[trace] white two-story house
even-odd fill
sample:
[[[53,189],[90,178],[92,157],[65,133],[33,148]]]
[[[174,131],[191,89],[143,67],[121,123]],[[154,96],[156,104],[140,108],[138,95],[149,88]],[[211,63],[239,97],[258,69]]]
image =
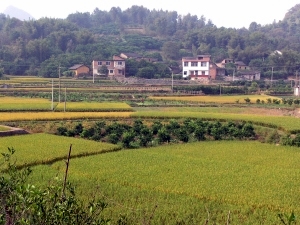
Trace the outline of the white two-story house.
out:
[[[118,56],[113,56],[113,59],[111,60],[93,60],[92,65],[93,71],[93,75],[107,75],[105,74],[101,74],[100,69],[102,66],[106,66],[106,67],[108,71],[107,77],[120,76],[125,76],[125,59],[122,58]]]
[[[210,55],[199,55],[195,57],[186,57],[182,58],[182,72],[183,78],[188,78],[192,80],[208,80],[211,78],[210,75]]]

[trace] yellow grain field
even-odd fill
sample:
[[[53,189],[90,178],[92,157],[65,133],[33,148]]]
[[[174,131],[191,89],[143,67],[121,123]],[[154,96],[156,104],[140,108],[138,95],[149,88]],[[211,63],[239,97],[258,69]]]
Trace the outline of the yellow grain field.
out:
[[[207,103],[246,103],[244,99],[249,98],[251,102],[251,103],[255,103],[257,99],[260,99],[260,101],[265,100],[263,101],[267,102],[267,99],[281,99],[279,98],[266,95],[236,95],[232,96],[222,95],[220,96],[150,96],[149,99],[158,100],[182,101],[200,102]]]
[[[17,112],[13,113],[4,112],[0,113],[0,122],[15,121],[33,121],[54,120],[63,120],[84,119],[108,118],[127,118],[131,116],[133,112]]]

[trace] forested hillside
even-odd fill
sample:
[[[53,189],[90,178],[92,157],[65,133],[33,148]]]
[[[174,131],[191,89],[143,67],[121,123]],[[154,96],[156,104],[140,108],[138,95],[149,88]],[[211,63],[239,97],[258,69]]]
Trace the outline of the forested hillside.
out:
[[[166,65],[176,64],[184,56],[190,56],[198,54],[210,54],[216,63],[227,57],[241,61],[261,71],[263,76],[268,77],[273,66],[274,78],[284,78],[289,75],[293,75],[300,67],[300,4],[290,9],[281,21],[263,26],[254,21],[248,27],[239,29],[216,27],[211,20],[206,20],[205,16],[198,17],[194,15],[180,15],[175,11],[150,10],[141,6],[133,6],[123,11],[119,7],[114,7],[109,11],[103,11],[97,8],[91,13],[78,12],[70,15],[65,19],[43,18],[37,20],[23,21],[0,14],[0,68],[5,74],[18,75],[38,75],[46,77],[58,77],[58,68],[60,65],[63,73],[72,65],[82,63],[90,66],[93,59],[109,59],[114,55],[118,55],[122,52],[131,52],[138,53],[144,56],[155,58],[159,61],[164,61]],[[131,64],[130,69],[135,67]]]

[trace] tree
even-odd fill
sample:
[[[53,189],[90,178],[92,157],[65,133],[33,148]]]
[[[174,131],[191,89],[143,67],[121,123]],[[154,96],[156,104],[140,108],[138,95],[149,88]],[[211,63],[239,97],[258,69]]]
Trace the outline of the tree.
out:
[[[99,73],[103,75],[107,76],[109,71],[106,65],[102,65],[98,70]]]
[[[179,59],[180,55],[179,53],[180,49],[180,46],[178,42],[170,41],[164,43],[162,48],[163,54],[164,55],[166,59],[176,60]]]
[[[145,127],[141,129],[139,138],[140,140],[140,145],[146,147],[148,144],[149,143],[151,142],[153,137],[152,133],[150,129],[146,127]]]
[[[126,131],[122,136],[122,144],[124,148],[129,148],[131,146],[131,142],[133,142],[135,137],[135,133],[130,131]]]
[[[195,129],[194,134],[195,138],[199,141],[202,141],[206,139],[205,136],[205,134],[206,132],[204,127],[200,125],[197,125]]]
[[[4,74],[4,68],[0,68],[0,78],[2,78]]]

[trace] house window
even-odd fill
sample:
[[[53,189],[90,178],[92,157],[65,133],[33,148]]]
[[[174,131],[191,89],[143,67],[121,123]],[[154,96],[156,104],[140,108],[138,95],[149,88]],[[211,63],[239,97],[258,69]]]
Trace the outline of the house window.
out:
[[[110,74],[113,74],[113,70],[109,70]]]
[[[122,74],[122,70],[118,70],[118,74]]]
[[[185,72],[182,74],[187,75],[187,71],[183,71]]]
[[[193,67],[197,67],[198,66],[198,62],[191,62],[191,66]]]
[[[184,62],[184,66],[187,67],[188,66],[188,62]]]
[[[202,71],[202,75],[205,75],[205,71]]]
[[[201,67],[206,67],[207,66],[207,62],[201,62]]]
[[[195,71],[195,75],[198,75],[198,71]]]
[[[109,67],[110,63],[111,62],[106,62],[106,66],[107,64]]]
[[[102,63],[101,61],[100,61],[98,61],[98,65],[100,65],[101,67]]]
[[[118,65],[122,65],[122,62],[118,61],[117,64]]]

